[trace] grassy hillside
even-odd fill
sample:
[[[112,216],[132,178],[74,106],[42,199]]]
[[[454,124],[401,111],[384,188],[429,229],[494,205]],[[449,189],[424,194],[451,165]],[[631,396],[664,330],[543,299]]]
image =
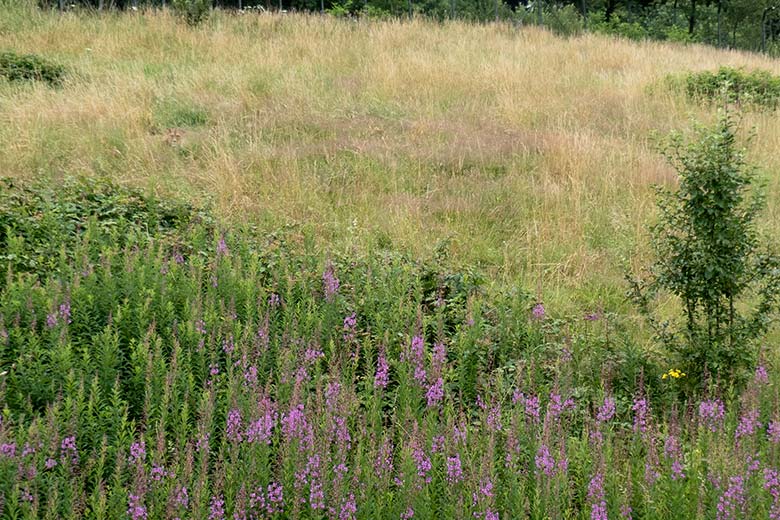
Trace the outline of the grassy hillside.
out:
[[[58,178],[74,174],[105,175],[126,184],[213,201],[219,213],[231,219],[256,223],[269,230],[289,226],[316,236],[323,248],[399,248],[424,257],[449,240],[454,262],[485,267],[498,280],[534,288],[546,301],[612,304],[623,294],[621,259],[644,247],[643,228],[654,212],[651,184],[671,182],[675,175],[653,146],[652,132],[688,128],[691,118],[711,121],[717,109],[697,107],[661,85],[666,74],[727,65],[780,72],[780,64],[762,57],[695,46],[629,43],[591,35],[565,41],[537,28],[424,22],[359,22],[300,15],[232,15],[220,12],[202,27],[191,29],[167,14],[119,15],[51,14],[16,6],[0,19],[0,49],[39,53],[67,65],[73,74],[62,88],[0,82],[0,170],[5,176]],[[750,157],[771,173],[779,167],[780,121],[773,112],[748,114],[742,126],[758,129]],[[780,218],[780,177],[768,174],[769,220]]]

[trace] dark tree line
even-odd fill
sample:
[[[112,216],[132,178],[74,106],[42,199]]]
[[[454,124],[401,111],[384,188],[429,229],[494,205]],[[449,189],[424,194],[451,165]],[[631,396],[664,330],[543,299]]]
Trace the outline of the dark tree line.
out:
[[[718,46],[776,53],[780,51],[780,0],[208,0],[213,7],[238,9],[257,8],[268,10],[279,9],[289,11],[328,11],[335,14],[354,16],[428,16],[436,19],[459,18],[477,21],[512,20],[521,23],[544,24],[561,33],[572,34],[586,29],[637,39],[644,38],[704,43]],[[54,8],[86,7],[99,10],[156,7],[165,7],[172,0],[41,0],[43,7]]]

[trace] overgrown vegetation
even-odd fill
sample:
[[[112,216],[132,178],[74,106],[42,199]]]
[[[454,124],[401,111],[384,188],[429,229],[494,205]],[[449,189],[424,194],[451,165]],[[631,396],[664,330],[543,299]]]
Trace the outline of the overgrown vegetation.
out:
[[[780,100],[780,76],[776,76],[765,70],[754,70],[749,72],[729,67],[720,67],[716,72],[706,71],[689,73],[682,76],[672,77],[670,82],[683,90],[688,97],[698,102],[717,104],[735,104],[749,108],[754,107],[772,109],[776,109]]]
[[[4,78],[9,81],[38,81],[43,82],[51,86],[60,86],[64,80],[66,75],[66,67],[34,54],[20,54],[10,51],[0,51],[0,78]]]
[[[634,515],[640,518],[707,518],[726,506],[736,518],[761,517],[780,511],[776,493],[778,415],[772,400],[777,373],[759,365],[751,389],[734,399],[723,393],[707,394],[698,401],[679,401],[687,374],[634,346],[617,316],[594,310],[584,316],[564,317],[520,291],[485,292],[476,273],[447,271],[441,258],[425,263],[390,253],[326,257],[281,235],[257,236],[250,228],[218,232],[201,213],[172,201],[155,201],[111,184],[71,182],[81,193],[8,183],[0,194],[6,220],[36,237],[44,252],[69,244],[57,269],[37,274],[9,267],[0,295],[0,359],[3,417],[0,426],[0,489],[3,517],[12,518],[307,518],[532,518]],[[695,409],[681,417],[674,410],[682,403]]]
[[[187,204],[166,199],[158,200],[135,189],[121,187],[109,181],[81,178],[55,183],[44,181],[28,184],[10,179],[0,179],[0,272],[14,274],[29,273],[45,279],[58,275],[61,267],[79,259],[77,253],[80,244],[97,251],[105,242],[111,242],[115,247],[122,248],[127,246],[146,247],[154,240],[182,254],[189,254],[192,247],[182,240],[193,226],[213,235],[214,222],[209,215]]]

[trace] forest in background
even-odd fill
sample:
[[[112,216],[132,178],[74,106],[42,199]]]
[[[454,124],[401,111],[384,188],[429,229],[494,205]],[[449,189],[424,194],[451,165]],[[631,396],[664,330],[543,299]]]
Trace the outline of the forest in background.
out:
[[[776,55],[780,50],[780,2],[776,0],[483,0],[172,0],[54,0],[40,0],[40,7],[66,9],[81,8],[98,9],[135,9],[171,5],[190,11],[195,5],[199,8],[228,8],[244,10],[268,10],[326,12],[339,16],[364,16],[378,18],[422,16],[440,20],[463,19],[478,22],[499,21],[543,25],[567,37],[586,31],[615,35],[635,40],[650,39],[688,43],[702,43],[724,48],[766,52]]]

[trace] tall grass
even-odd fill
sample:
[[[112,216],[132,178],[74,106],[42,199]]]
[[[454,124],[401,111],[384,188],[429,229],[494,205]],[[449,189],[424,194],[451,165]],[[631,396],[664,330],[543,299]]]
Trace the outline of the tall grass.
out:
[[[221,215],[238,222],[250,221],[268,230],[291,225],[318,237],[319,243],[341,248],[386,246],[428,257],[447,239],[456,262],[488,268],[494,279],[511,284],[521,278],[561,305],[574,301],[618,305],[623,297],[617,283],[622,276],[621,259],[645,247],[637,237],[653,212],[650,184],[671,182],[673,174],[653,148],[651,133],[688,126],[690,116],[707,121],[715,108],[696,106],[659,86],[665,75],[726,65],[780,71],[776,62],[761,57],[703,47],[629,42],[591,35],[563,40],[537,28],[414,21],[359,22],[306,15],[235,15],[219,12],[203,27],[189,28],[164,11],[130,14],[46,13],[14,4],[0,22],[0,47],[40,54],[66,64],[74,73],[64,88],[54,91],[39,85],[0,84],[0,169],[11,176],[60,178],[65,174],[103,175],[162,193],[182,193],[199,200],[212,199]],[[744,124],[759,127],[753,156],[769,170],[777,166],[776,146],[780,130],[774,113],[748,115]],[[769,177],[770,218],[777,217],[779,185],[776,176]]]

